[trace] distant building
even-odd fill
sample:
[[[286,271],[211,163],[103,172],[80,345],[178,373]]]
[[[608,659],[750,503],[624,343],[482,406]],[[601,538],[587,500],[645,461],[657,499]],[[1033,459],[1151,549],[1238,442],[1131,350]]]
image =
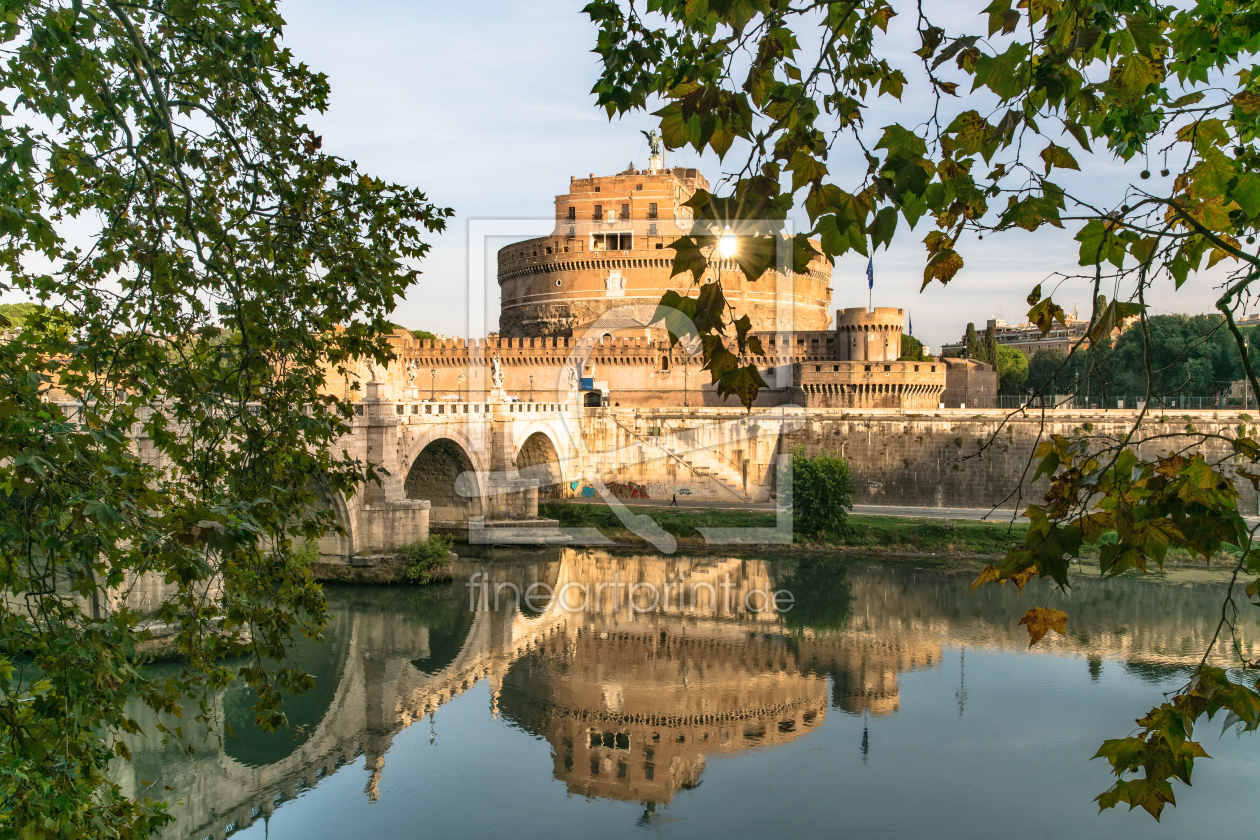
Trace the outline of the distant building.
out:
[[[1070,350],[1077,342],[1083,340],[1082,349],[1087,349],[1089,345],[1087,334],[1089,321],[1070,317],[1066,321],[1066,326],[1056,321],[1052,330],[1043,336],[1039,327],[1031,323],[1008,325],[1002,319],[988,319],[985,329],[992,326],[999,345],[1013,347],[1031,357],[1042,349]],[[964,339],[957,342],[942,344],[941,351],[943,356],[960,357],[964,348]]]

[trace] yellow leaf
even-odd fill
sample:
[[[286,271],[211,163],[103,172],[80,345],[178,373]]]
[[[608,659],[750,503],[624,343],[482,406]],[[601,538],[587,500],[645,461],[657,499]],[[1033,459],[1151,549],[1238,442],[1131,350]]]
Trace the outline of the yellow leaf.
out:
[[[985,583],[999,580],[999,574],[998,570],[994,565],[990,564],[984,569],[973,583],[971,587],[972,592]]]
[[[1016,584],[1021,594],[1025,584],[1032,578],[1038,575],[1035,567],[1030,567],[1019,572],[1014,573],[1009,576],[1008,580]]]
[[[1026,626],[1030,635],[1030,648],[1052,629],[1062,635],[1066,636],[1067,614],[1062,611],[1046,608],[1032,608],[1027,611],[1019,623]]]

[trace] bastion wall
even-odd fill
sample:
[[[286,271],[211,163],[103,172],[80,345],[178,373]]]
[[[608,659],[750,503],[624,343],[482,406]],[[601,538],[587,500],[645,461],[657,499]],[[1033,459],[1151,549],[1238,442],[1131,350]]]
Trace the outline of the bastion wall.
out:
[[[625,430],[658,428],[660,434],[689,442],[688,460],[702,467],[703,476],[667,459],[634,463],[596,462],[605,481],[640,484],[649,490],[697,500],[767,501],[775,490],[776,459],[799,446],[810,456],[824,450],[841,453],[855,478],[855,504],[900,507],[1022,508],[1043,500],[1049,480],[1028,481],[1036,467],[1028,464],[1037,444],[1055,434],[1070,438],[1083,433],[1118,438],[1130,430],[1134,412],[1049,412],[1042,427],[1040,414],[1007,420],[1007,412],[959,410],[918,414],[875,411],[845,414],[808,409],[794,421],[784,421],[779,411],[754,412],[741,418],[691,417],[663,412],[624,412],[592,427],[583,437],[598,450],[639,446],[643,438]],[[1135,438],[1139,455],[1153,458],[1191,445],[1182,414],[1160,422],[1159,416],[1147,420]],[[1193,424],[1199,433],[1234,435],[1242,420],[1229,412],[1193,412]],[[1229,465],[1225,469],[1240,493],[1240,510],[1253,515],[1259,511],[1256,490]],[[1225,442],[1212,441],[1198,448],[1210,461],[1231,455]]]

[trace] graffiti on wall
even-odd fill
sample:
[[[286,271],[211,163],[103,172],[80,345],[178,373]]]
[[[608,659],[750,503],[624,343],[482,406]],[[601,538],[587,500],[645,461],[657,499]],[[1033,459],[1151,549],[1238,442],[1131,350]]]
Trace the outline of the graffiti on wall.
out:
[[[650,498],[648,489],[645,485],[628,482],[609,482],[605,485],[611,493],[618,498],[639,498],[646,499]]]

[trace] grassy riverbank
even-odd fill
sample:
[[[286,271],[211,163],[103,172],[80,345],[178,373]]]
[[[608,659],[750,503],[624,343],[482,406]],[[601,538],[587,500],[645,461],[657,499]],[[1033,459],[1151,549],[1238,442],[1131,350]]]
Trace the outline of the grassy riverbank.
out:
[[[1013,542],[1023,542],[1026,526],[974,521],[850,515],[844,528],[819,540],[797,540],[799,546],[837,549],[848,548],[864,552],[973,554],[985,556],[1003,554]],[[774,527],[776,515],[771,511],[722,509],[633,507],[633,513],[651,517],[661,528],[675,537],[680,545],[701,546],[706,544],[697,528]],[[539,505],[539,516],[558,520],[562,527],[594,527],[610,539],[627,544],[645,544],[644,540],[626,529],[611,509],[604,505],[546,502]]]
[[[1001,558],[1015,544],[1023,545],[1028,525],[1005,520],[994,522],[850,514],[841,529],[814,540],[797,537],[795,546],[806,549],[823,549],[868,554],[951,555],[981,558]],[[664,530],[674,536],[681,546],[699,547],[706,545],[698,527],[774,527],[775,513],[763,510],[684,508],[663,508],[636,506],[630,509],[636,514],[649,516]],[[594,527],[609,538],[626,545],[647,545],[644,539],[626,529],[613,511],[603,504],[569,504],[562,502],[544,502],[539,505],[539,516],[558,520],[561,527]],[[1167,562],[1179,565],[1203,566],[1202,558],[1192,558],[1185,550],[1173,549],[1168,552]],[[1238,556],[1238,549],[1226,545],[1212,567],[1229,562]],[[1087,561],[1098,559],[1098,547],[1084,545],[1081,556]]]

